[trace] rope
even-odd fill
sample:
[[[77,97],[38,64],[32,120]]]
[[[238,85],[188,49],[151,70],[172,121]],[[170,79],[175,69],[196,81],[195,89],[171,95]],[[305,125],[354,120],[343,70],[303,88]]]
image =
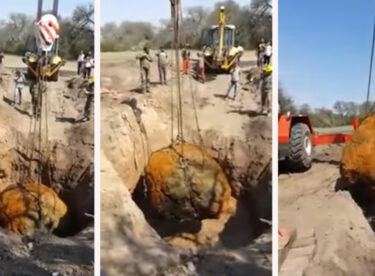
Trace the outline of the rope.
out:
[[[183,144],[184,139],[183,130],[182,107],[182,86],[180,72],[181,65],[180,62],[180,53],[179,49],[180,39],[179,25],[180,21],[180,15],[181,9],[179,0],[171,1],[172,5],[172,14],[174,21],[174,41],[176,61],[177,75],[178,98],[178,112],[177,110],[178,116],[178,140],[182,142],[182,155],[184,155]]]
[[[197,93],[196,84],[195,85],[195,89],[193,89],[193,80],[192,76],[189,77],[190,83],[190,92],[192,100],[193,111],[194,111],[195,122],[197,130],[198,133],[200,146],[203,148],[204,145],[199,122],[198,114],[196,106],[195,97],[196,91]]]
[[[171,83],[170,88],[171,106],[171,141],[171,145],[175,144],[174,143],[174,96],[173,98],[174,91],[173,87],[174,85],[173,80],[174,82],[174,77],[173,75],[174,71],[172,67],[171,73]],[[171,64],[173,67],[174,62],[173,61],[173,55],[171,55]]]

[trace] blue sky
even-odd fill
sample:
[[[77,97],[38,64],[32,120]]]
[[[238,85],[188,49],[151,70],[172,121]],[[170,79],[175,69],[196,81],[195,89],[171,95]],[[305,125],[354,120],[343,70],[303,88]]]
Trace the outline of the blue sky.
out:
[[[279,0],[279,82],[288,94],[292,96],[297,104],[307,103],[314,107],[331,107],[335,101],[339,100],[363,102],[366,97],[369,69],[373,26],[375,12],[374,1],[332,0]],[[375,101],[375,78],[371,98]]]
[[[170,19],[170,0],[146,0],[126,1],[126,6],[124,0],[101,0],[101,24],[104,25],[105,23],[114,22],[118,23],[124,21],[146,21],[158,24],[161,19]],[[189,7],[196,6],[213,7],[217,0],[182,0],[182,8],[185,9]],[[242,5],[249,5],[250,0],[236,0],[236,2]]]
[[[6,1],[6,4],[2,3],[0,10],[0,19],[6,19],[10,13],[24,13],[36,16],[37,10],[37,6],[38,0],[12,0],[10,1]],[[94,0],[59,0],[59,12],[63,17],[70,16],[76,6],[84,4],[93,3]],[[52,9],[53,4],[53,0],[44,0],[44,10]]]

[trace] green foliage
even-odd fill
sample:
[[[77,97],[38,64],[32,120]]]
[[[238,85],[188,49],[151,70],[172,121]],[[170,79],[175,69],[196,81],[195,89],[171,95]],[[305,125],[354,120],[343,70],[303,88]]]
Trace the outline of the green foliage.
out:
[[[232,0],[227,0],[216,3],[212,9],[206,9],[200,6],[191,7],[184,11],[181,26],[181,42],[190,44],[192,48],[200,49],[204,43],[204,31],[214,25],[218,25],[218,19],[220,7],[224,5],[226,12],[227,24],[236,25],[236,39],[243,48],[248,49],[255,48],[261,38],[272,41],[272,8],[270,0],[257,0],[249,1],[249,5],[241,6]],[[155,27],[148,23],[142,22],[124,22],[119,25],[112,23],[108,23],[102,27],[101,48],[102,51],[119,51],[140,49],[146,43],[153,48],[165,47],[166,48],[171,48],[173,44],[173,26],[171,20],[162,21],[160,27]]]
[[[150,23],[144,22],[129,22],[125,21],[118,25],[111,23],[107,24],[102,28],[101,35],[102,44],[101,42],[101,51],[121,51],[130,50],[134,48],[143,48],[143,46],[153,39],[155,34],[154,27]]]
[[[88,51],[94,51],[94,6],[91,4],[84,6],[79,6],[75,9],[71,18],[60,19],[60,26],[59,53],[63,58],[70,59],[76,59],[81,50]],[[18,13],[19,14],[11,14],[7,20],[0,23],[0,51],[10,54],[23,55],[25,52],[34,50],[35,41],[34,34],[35,18],[27,15]]]

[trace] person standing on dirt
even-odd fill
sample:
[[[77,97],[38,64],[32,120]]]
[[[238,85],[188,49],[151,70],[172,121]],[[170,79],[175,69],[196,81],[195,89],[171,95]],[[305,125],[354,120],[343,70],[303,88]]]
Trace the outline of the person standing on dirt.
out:
[[[4,54],[3,52],[0,52],[0,81],[2,81],[3,68],[3,64]]]
[[[89,82],[87,86],[86,85],[85,93],[87,97],[84,109],[84,116],[82,120],[82,122],[85,122],[90,120],[91,114],[91,108],[94,97],[94,86],[95,88],[94,81],[94,76],[91,76]]]
[[[235,100],[237,93],[238,89],[239,91],[240,72],[240,68],[237,62],[236,62],[231,69],[230,73],[231,73],[230,85],[229,86],[225,99],[228,99]],[[233,97],[229,97],[233,89],[234,90],[234,94]]]
[[[205,70],[205,66],[204,57],[203,53],[198,52],[197,54],[198,58],[197,67],[197,75],[199,80],[203,83],[207,82],[206,81]]]
[[[85,59],[85,55],[83,51],[81,51],[78,57],[77,64],[77,75],[80,75],[82,71],[83,66]]]
[[[160,84],[165,85],[167,85],[166,80],[166,71],[168,62],[167,59],[168,58],[167,55],[162,47],[160,47],[160,51],[156,54],[157,58],[159,75],[160,80]]]
[[[23,74],[18,70],[16,70],[14,78],[15,87],[14,92],[14,96],[12,106],[19,105],[21,105],[22,101],[22,90],[25,83],[25,78]]]
[[[91,76],[91,71],[93,66],[92,61],[93,63],[92,53],[89,51],[85,58],[84,63],[84,79],[89,79]]]
[[[258,67],[262,67],[263,66],[264,58],[264,54],[266,49],[266,45],[264,40],[263,37],[258,45],[257,50],[257,63]]]
[[[151,63],[153,62],[152,57],[150,56],[148,47],[144,46],[143,53],[138,54],[135,59],[138,59],[140,63],[141,79],[142,93],[149,93],[150,91],[150,83],[149,76]]]
[[[262,74],[262,78],[260,83],[261,97],[261,109],[260,114],[270,116],[271,112],[271,105],[272,99],[271,101],[272,91],[272,66],[270,65],[266,65],[264,69]]]
[[[272,51],[272,47],[271,42],[268,42],[265,48],[264,57],[264,63],[265,65],[269,65],[271,61]]]
[[[182,51],[183,69],[184,70],[182,70],[185,75],[188,75],[190,71],[190,57],[189,44],[186,44]]]

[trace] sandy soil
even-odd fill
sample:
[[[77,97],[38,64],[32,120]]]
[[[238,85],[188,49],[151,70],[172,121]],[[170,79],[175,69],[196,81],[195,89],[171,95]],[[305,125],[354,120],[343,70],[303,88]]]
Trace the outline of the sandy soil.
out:
[[[296,269],[301,269],[305,275],[375,275],[375,238],[372,230],[361,209],[352,198],[349,192],[338,190],[337,182],[340,177],[338,165],[341,157],[342,146],[324,146],[316,149],[316,156],[312,169],[304,173],[296,174],[280,174],[279,179],[279,224],[297,231],[297,235],[307,231],[315,231],[316,241],[316,248],[311,260],[301,263],[296,259],[295,263]]]
[[[82,212],[93,213],[90,207],[93,203],[92,189],[88,188],[82,191],[84,186],[78,178],[89,164],[93,162],[94,128],[93,121],[80,124],[74,122],[82,117],[85,101],[84,92],[81,97],[77,97],[78,88],[68,88],[68,84],[74,76],[74,63],[67,63],[62,72],[58,82],[48,84],[48,134],[50,150],[54,148],[50,157],[53,164],[53,178],[50,184],[68,204],[68,214],[57,231],[61,230],[70,237],[61,238],[49,233],[41,233],[30,239],[9,236],[1,231],[2,248],[0,255],[1,264],[0,271],[3,275],[50,275],[54,272],[58,275],[93,275],[93,243],[94,233],[92,227],[87,229],[86,219],[81,219],[85,226],[80,225],[69,234],[69,225],[83,213],[76,213],[79,205],[75,197],[80,196],[81,203],[80,207]],[[27,86],[23,90],[21,106],[11,107],[14,86],[12,80],[15,68],[25,70],[20,57],[6,55],[4,59],[5,69],[0,86],[0,126],[0,154],[1,158],[0,169],[5,174],[0,177],[0,190],[4,189],[17,179],[17,167],[26,162],[24,154],[28,146],[32,108],[30,94]],[[75,184],[72,179],[77,180]]]
[[[172,85],[171,70],[167,72],[168,86],[159,85],[157,67],[152,65],[151,76],[151,93],[146,95],[139,93],[140,76],[135,52],[102,53],[101,74],[101,119],[102,163],[102,172],[101,177],[102,219],[105,223],[101,228],[102,242],[102,268],[110,275],[116,275],[116,271],[127,271],[129,275],[247,275],[251,272],[267,275],[271,274],[270,251],[271,240],[265,238],[258,241],[264,248],[256,253],[250,249],[256,247],[252,237],[253,223],[247,211],[239,212],[230,222],[231,230],[220,222],[213,220],[202,221],[201,229],[207,231],[199,239],[212,244],[216,248],[203,253],[190,241],[177,239],[176,243],[192,250],[181,254],[173,254],[174,249],[180,251],[179,247],[171,247],[157,235],[147,234],[144,240],[138,240],[137,230],[156,233],[144,218],[139,209],[128,195],[121,204],[135,210],[129,213],[113,207],[113,203],[120,207],[119,195],[121,186],[132,193],[136,187],[151,152],[170,145],[171,139],[171,126],[170,97],[172,90],[176,93],[176,86]],[[203,145],[216,150],[219,155],[231,157],[238,172],[236,176],[248,178],[249,189],[256,187],[265,165],[271,160],[271,118],[257,115],[256,111],[259,107],[260,94],[243,80],[242,88],[235,101],[227,101],[223,99],[229,84],[229,75],[208,76],[207,84],[201,84],[184,76],[182,93],[184,129],[185,140],[199,144],[199,137],[193,105],[195,103]],[[148,255],[147,248],[153,244],[159,256],[158,261],[149,262],[141,256]],[[123,226],[116,226],[119,220],[125,222],[130,220],[134,221],[122,230]],[[270,208],[272,202],[264,197],[263,204]],[[253,52],[249,52],[244,57],[252,58],[250,65],[254,60]],[[113,191],[114,181],[121,181],[120,185],[116,182],[117,196]],[[127,264],[119,264],[116,259],[127,259]],[[223,247],[223,243],[232,243],[234,248]],[[136,100],[137,108],[131,107],[131,100]],[[241,220],[247,227],[239,227]]]

